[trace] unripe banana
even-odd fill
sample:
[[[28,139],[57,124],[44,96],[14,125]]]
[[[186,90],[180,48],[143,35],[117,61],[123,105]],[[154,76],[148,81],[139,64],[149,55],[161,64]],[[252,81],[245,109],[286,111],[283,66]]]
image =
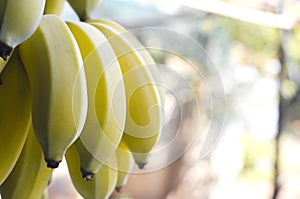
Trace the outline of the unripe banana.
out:
[[[47,168],[44,162],[43,152],[41,147],[37,140],[33,131],[31,126],[27,139],[23,148],[20,156],[15,166],[10,174],[1,187],[1,193],[2,199],[40,199],[42,196],[44,191],[48,184],[51,174],[51,169]]]
[[[12,49],[30,37],[34,32],[37,28],[42,16],[44,10],[45,4],[45,0],[1,0],[0,5],[0,55],[5,61],[11,53]]]
[[[118,175],[117,170],[117,162],[115,153],[102,165],[91,181],[87,181],[81,177],[80,166],[80,160],[75,146],[73,144],[67,151],[66,155],[66,159],[69,171],[73,184],[76,189],[84,198],[89,199],[107,199],[112,193],[116,185]]]
[[[32,94],[32,121],[34,130],[39,142],[42,146],[47,166],[53,168],[57,168],[68,147],[77,139],[81,132],[86,118],[87,108],[87,93],[86,82],[82,60],[79,48],[74,37],[68,27],[62,19],[56,15],[44,15],[36,32],[28,40],[21,44],[19,49],[21,58],[29,77]]]
[[[128,178],[132,170],[133,170],[134,162],[132,155],[125,143],[126,142],[122,139],[117,150],[116,149],[116,153],[118,168],[118,177],[115,189],[119,192],[121,189],[121,188],[125,186],[128,180]]]
[[[104,35],[91,25],[83,22],[69,22],[67,23],[75,38],[78,44],[83,57],[86,77],[87,81],[88,97],[88,109],[87,118],[82,132],[79,138],[75,143],[77,149],[80,156],[81,164],[81,170],[85,179],[90,179],[94,173],[96,173],[100,167],[107,158],[112,155],[118,146],[122,136],[125,124],[126,103],[124,83],[122,79],[122,73],[114,51],[107,40]]]
[[[98,6],[101,0],[68,0],[69,3],[74,10],[77,14],[82,22],[90,18],[90,15],[93,10]]]
[[[29,126],[30,126],[31,117],[30,110],[31,112],[30,102],[31,104],[30,93],[30,87],[28,78],[26,72],[23,67],[20,59],[17,52],[14,52],[11,58],[2,73],[2,85],[0,85],[0,108],[1,112],[0,121],[0,157],[1,161],[0,165],[0,186],[9,174],[13,168],[20,154],[28,133]]]
[[[162,105],[161,99],[157,85],[155,84],[155,80],[150,71],[147,67],[147,63],[143,57],[127,38],[123,36],[121,32],[111,26],[99,22],[91,21],[90,23],[100,30],[109,40],[118,58],[122,70],[125,87],[127,104],[126,105],[127,109],[126,114],[126,122],[123,137],[128,147],[132,153],[136,163],[138,164],[139,168],[143,168],[148,161],[148,157],[150,152],[158,140],[161,132],[163,115],[161,107]]]
[[[53,14],[60,15],[64,7],[66,1],[64,0],[46,0],[46,1],[45,7],[44,14]]]

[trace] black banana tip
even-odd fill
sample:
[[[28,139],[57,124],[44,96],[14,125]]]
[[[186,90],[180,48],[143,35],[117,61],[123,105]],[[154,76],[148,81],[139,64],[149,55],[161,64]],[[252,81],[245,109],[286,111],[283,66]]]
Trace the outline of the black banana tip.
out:
[[[82,178],[83,178],[88,181],[91,181],[93,177],[95,174],[95,173],[87,171],[83,169],[80,169],[82,174]]]
[[[145,165],[148,163],[137,162],[138,168],[142,170],[143,169],[145,169]]]
[[[1,41],[0,42],[0,56],[3,60],[7,61],[7,58],[11,53],[13,49],[12,47],[8,45]]]
[[[122,186],[117,187],[115,188],[116,192],[120,193],[122,188]]]
[[[47,163],[47,167],[50,168],[54,169],[58,167],[60,162],[62,161],[56,161],[48,159],[45,159],[46,163]]]

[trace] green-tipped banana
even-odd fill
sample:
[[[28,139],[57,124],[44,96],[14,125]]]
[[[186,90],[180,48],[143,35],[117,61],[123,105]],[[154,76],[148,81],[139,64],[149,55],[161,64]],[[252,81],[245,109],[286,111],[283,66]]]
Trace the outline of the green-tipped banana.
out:
[[[87,108],[87,93],[86,82],[82,60],[79,48],[74,37],[68,27],[62,19],[56,15],[44,15],[36,32],[25,42],[21,44],[19,49],[21,58],[29,77],[32,94],[32,121],[34,130],[39,142],[42,146],[47,166],[55,169],[59,164],[68,147],[77,139],[81,132],[86,118]]]
[[[118,177],[115,189],[119,192],[121,189],[121,188],[125,186],[128,180],[128,178],[133,169],[134,163],[134,161],[131,153],[127,147],[123,139],[122,139],[117,150],[116,149],[116,153],[118,168]]]
[[[82,22],[90,18],[90,15],[93,10],[98,6],[101,0],[68,0],[69,3],[74,10],[77,14]]]
[[[107,199],[112,193],[116,185],[118,174],[116,169],[117,165],[116,155],[114,154],[102,165],[91,181],[86,180],[81,177],[82,175],[80,171],[80,160],[75,146],[73,144],[68,150],[66,154],[66,158],[68,166],[70,176],[74,186],[79,193],[86,199]]]
[[[81,162],[81,168],[84,178],[89,179],[92,177],[93,173],[96,173],[105,160],[114,153],[121,139],[125,124],[126,102],[124,84],[122,78],[122,73],[114,52],[104,35],[94,27],[86,23],[80,22],[69,22],[67,23],[75,38],[78,44],[83,57],[88,91],[88,109],[87,118],[82,132],[78,140],[75,145],[80,156]]]
[[[45,7],[44,14],[53,14],[60,15],[64,7],[66,1],[64,0],[46,0],[46,1]]]
[[[123,137],[135,160],[139,167],[143,168],[148,161],[149,153],[157,142],[161,132],[163,115],[161,107],[162,103],[158,88],[156,84],[153,76],[146,66],[147,66],[147,62],[139,52],[132,44],[130,40],[123,36],[121,32],[113,27],[103,23],[92,21],[90,23],[102,32],[109,40],[118,58],[122,70],[125,87],[127,104],[126,105],[127,109],[126,114],[126,122]]]
[[[30,37],[34,32],[37,28],[42,16],[44,10],[45,4],[45,0],[1,0],[0,3],[0,55],[5,61],[11,53],[12,49]]]
[[[30,110],[31,112],[30,102],[31,104],[30,95],[30,91],[29,80],[20,60],[17,52],[14,52],[6,67],[3,71],[1,76],[2,80],[2,85],[0,85],[0,108],[1,112],[0,123],[0,157],[1,161],[0,165],[0,186],[9,174],[13,168],[20,154],[28,133],[29,126],[30,126],[31,117]]]
[[[34,133],[32,127],[31,127],[23,149],[19,158],[15,166],[10,174],[1,187],[1,193],[2,199],[39,199],[42,197],[43,193],[47,186],[51,175],[52,170],[46,167],[44,160],[42,149],[36,138]]]

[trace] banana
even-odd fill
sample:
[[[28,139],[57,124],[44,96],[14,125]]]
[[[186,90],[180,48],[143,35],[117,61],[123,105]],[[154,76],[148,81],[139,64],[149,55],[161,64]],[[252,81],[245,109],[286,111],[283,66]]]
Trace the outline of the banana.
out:
[[[79,17],[81,21],[84,21],[90,18],[90,15],[93,10],[99,5],[101,0],[68,0],[69,3],[71,7],[72,7]]]
[[[53,14],[60,15],[63,9],[65,4],[65,0],[46,0],[45,8],[44,13],[45,14]]]
[[[42,17],[45,5],[45,0],[1,0],[0,5],[0,57],[7,61],[7,57],[11,54],[12,49],[27,39],[35,32]]]
[[[34,130],[38,140],[42,147],[45,159],[49,168],[57,168],[67,148],[77,139],[81,132],[86,118],[87,110],[87,90],[82,58],[76,41],[68,27],[60,17],[52,14],[44,15],[36,32],[27,40],[19,46],[20,56],[28,74],[32,92],[32,121]]]
[[[159,92],[163,105],[164,103],[165,97],[165,93],[161,86],[159,86],[160,85],[162,81],[160,77],[160,74],[159,69],[156,63],[146,47],[142,45],[140,41],[132,34],[122,26],[116,22],[111,20],[103,19],[93,19],[88,21],[92,22],[96,22],[100,23],[105,24],[112,27],[118,31],[122,36],[129,40],[134,49],[138,50],[138,51],[144,59],[146,63],[147,68],[149,69],[155,81],[154,83],[158,85],[159,87]]]
[[[133,169],[134,163],[134,161],[130,152],[126,145],[124,140],[122,139],[117,150],[116,151],[117,162],[118,168],[118,176],[116,186],[115,188],[117,192],[120,192],[121,188],[125,186],[128,180],[130,173]]]
[[[125,124],[126,103],[124,83],[122,79],[122,73],[114,52],[104,35],[94,27],[86,23],[80,22],[66,22],[72,32],[79,46],[84,62],[85,72],[87,81],[88,97],[88,109],[87,118],[82,132],[79,138],[75,143],[75,145],[79,153],[81,162],[81,169],[84,178],[91,179],[92,175],[97,172],[100,167],[107,158],[112,155],[118,146],[122,136]]]
[[[2,73],[2,79],[3,83],[0,87],[0,108],[1,112],[0,123],[0,157],[1,161],[0,172],[0,186],[9,174],[13,168],[20,154],[28,133],[29,126],[30,126],[31,117],[30,110],[31,112],[30,102],[31,104],[30,95],[30,90],[29,81],[26,72],[23,67],[20,59],[17,52],[14,52],[11,58]]]
[[[69,171],[73,184],[76,189],[84,198],[89,199],[107,199],[112,193],[116,185],[118,174],[117,169],[116,171],[117,165],[116,154],[111,155],[105,164],[103,164],[93,178],[92,181],[88,181],[84,180],[81,176],[80,167],[80,159],[76,149],[75,145],[71,145],[71,146],[67,151],[66,155],[66,159]]]
[[[33,128],[31,127],[23,149],[19,158],[15,166],[10,174],[1,187],[1,191],[2,199],[39,199],[42,197],[43,193],[47,186],[51,175],[51,169],[47,168],[44,162],[43,153],[41,147],[38,142],[33,131]]]
[[[111,26],[99,22],[92,21],[88,22],[99,30],[107,37],[115,52],[118,58],[122,72],[125,86],[126,96],[126,118],[125,129],[123,135],[123,137],[129,149],[132,153],[135,161],[138,164],[139,168],[144,168],[148,161],[149,153],[158,141],[160,135],[162,124],[163,114],[161,108],[162,102],[157,85],[154,84],[155,80],[146,66],[147,63],[143,57],[127,38],[123,36],[121,32]]]

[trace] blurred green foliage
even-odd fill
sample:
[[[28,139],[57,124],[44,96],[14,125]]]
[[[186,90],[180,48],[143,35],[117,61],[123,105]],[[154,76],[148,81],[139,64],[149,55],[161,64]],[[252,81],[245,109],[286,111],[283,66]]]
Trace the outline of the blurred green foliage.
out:
[[[236,42],[240,43],[248,49],[248,54],[249,52],[253,63],[260,67],[267,58],[275,58],[277,55],[279,43],[280,39],[278,30],[274,29],[275,28],[264,27],[249,23],[240,21],[225,17],[216,17],[216,22],[219,24],[221,29],[230,35],[231,38]]]

